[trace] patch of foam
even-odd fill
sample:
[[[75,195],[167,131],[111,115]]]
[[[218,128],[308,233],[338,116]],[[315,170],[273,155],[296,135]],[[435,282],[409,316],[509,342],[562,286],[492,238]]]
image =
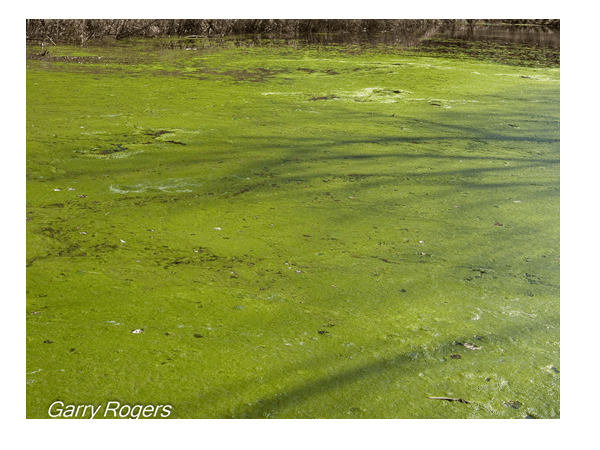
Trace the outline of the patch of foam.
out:
[[[260,95],[266,95],[264,96],[271,95],[302,95],[302,93],[300,92],[264,92]]]
[[[174,192],[180,193],[193,192],[193,189],[189,188],[201,185],[198,183],[193,183],[188,181],[176,179],[166,180],[159,183],[152,183],[146,182],[133,185],[124,185],[118,186],[110,185],[109,190],[114,193],[120,194],[135,193],[141,193],[149,191]]]
[[[143,149],[139,151],[123,152],[114,153],[107,155],[101,155],[107,158],[114,158],[116,159],[125,158],[136,154],[143,153]]]
[[[358,98],[368,101],[383,103],[393,103],[397,102],[407,94],[412,94],[412,92],[400,89],[382,88],[384,87],[370,87],[353,91],[342,91],[334,92],[335,97],[328,99],[330,101],[354,101]],[[263,92],[261,95],[267,96],[274,95],[290,96],[309,95],[301,92]]]
[[[144,153],[144,150],[139,150],[135,151],[124,151],[107,154],[92,153],[86,151],[81,153],[80,156],[83,157],[102,159],[115,159],[126,158],[139,153]]]
[[[401,100],[404,100],[404,95],[413,93],[412,92],[395,88],[395,89],[379,87],[370,87],[354,91],[342,91],[338,94],[341,100],[352,101],[358,100],[382,103],[395,103]]]
[[[504,76],[509,77],[524,78],[533,80],[538,81],[559,81],[552,78],[543,76],[535,75],[513,74],[496,73],[495,76]]]

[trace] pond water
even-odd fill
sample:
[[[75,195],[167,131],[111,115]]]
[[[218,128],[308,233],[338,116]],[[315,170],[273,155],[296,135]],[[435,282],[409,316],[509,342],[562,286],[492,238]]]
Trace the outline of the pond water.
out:
[[[428,30],[406,48],[389,36],[360,40],[318,35],[295,40],[251,37],[129,40],[96,47],[55,46],[42,56],[39,47],[27,47],[27,417],[44,418],[55,399],[71,404],[172,404],[171,418],[559,418],[559,400],[559,215],[560,79],[558,35],[522,28],[508,42],[503,27],[469,30],[463,28]],[[438,400],[429,397],[462,399],[468,402]]]

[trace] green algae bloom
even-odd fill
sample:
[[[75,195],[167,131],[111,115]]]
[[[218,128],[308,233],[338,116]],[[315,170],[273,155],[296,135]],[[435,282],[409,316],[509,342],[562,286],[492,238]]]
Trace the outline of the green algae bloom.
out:
[[[309,45],[294,41],[263,40],[260,45],[241,39],[183,41],[177,48],[157,39],[121,42],[103,47],[51,47],[49,57],[27,59],[27,418],[47,418],[49,405],[58,400],[70,404],[172,405],[170,418],[559,418],[559,146],[560,68],[514,66],[479,58],[411,52],[391,46]],[[460,399],[467,401],[440,401],[429,397]]]

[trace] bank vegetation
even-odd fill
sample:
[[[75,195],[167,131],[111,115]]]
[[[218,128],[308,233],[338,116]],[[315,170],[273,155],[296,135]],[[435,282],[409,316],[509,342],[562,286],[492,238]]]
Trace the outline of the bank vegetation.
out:
[[[108,39],[118,40],[133,36],[142,37],[175,36],[209,37],[248,34],[260,34],[272,36],[296,36],[319,33],[391,33],[437,25],[464,24],[475,26],[479,23],[531,25],[557,28],[561,25],[558,19],[499,20],[477,19],[411,19],[407,20],[347,19],[339,20],[333,19],[155,19],[26,19],[26,35],[28,41],[39,41],[48,45],[55,45],[65,43],[84,45],[89,41]]]

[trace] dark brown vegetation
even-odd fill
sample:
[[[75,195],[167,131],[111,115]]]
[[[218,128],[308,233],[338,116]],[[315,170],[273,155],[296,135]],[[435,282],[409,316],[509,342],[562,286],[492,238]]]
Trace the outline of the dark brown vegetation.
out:
[[[560,21],[555,19],[501,20],[470,19],[466,20],[450,19],[446,20],[436,19],[385,20],[371,19],[312,19],[308,20],[294,19],[26,19],[26,39],[42,41],[47,44],[72,43],[83,45],[91,40],[112,39],[121,39],[132,36],[146,37],[165,36],[209,37],[242,34],[263,34],[277,36],[294,36],[315,33],[373,33],[392,32],[426,26],[453,23],[504,23],[538,25],[559,27]]]

